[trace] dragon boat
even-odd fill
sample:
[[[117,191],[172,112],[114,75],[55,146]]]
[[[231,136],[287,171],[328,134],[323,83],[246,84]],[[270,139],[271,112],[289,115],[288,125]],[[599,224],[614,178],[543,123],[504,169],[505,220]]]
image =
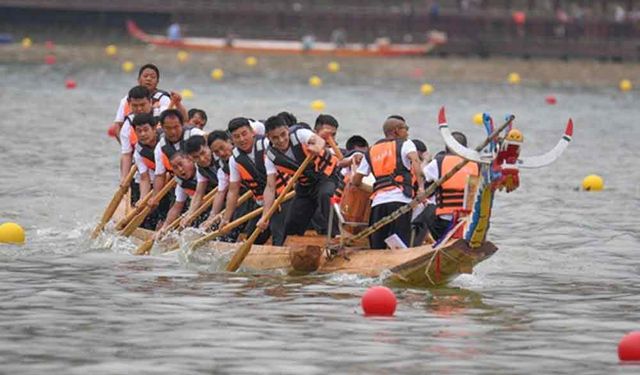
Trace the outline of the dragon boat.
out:
[[[567,123],[564,133],[554,148],[544,154],[530,157],[521,157],[520,153],[524,140],[522,133],[509,121],[495,130],[492,118],[487,114],[483,115],[484,126],[488,134],[501,134],[488,139],[488,145],[480,149],[470,149],[458,143],[452,135],[443,108],[439,112],[438,124],[439,130],[448,148],[468,162],[476,162],[479,166],[479,176],[469,178],[465,192],[464,207],[455,213],[453,224],[439,242],[402,249],[370,250],[362,242],[336,250],[336,244],[321,236],[288,236],[285,246],[254,245],[242,265],[242,270],[250,272],[276,271],[297,274],[312,273],[323,274],[338,273],[355,274],[368,277],[380,277],[391,283],[417,287],[430,287],[444,284],[463,273],[471,273],[474,266],[493,255],[498,248],[487,239],[495,193],[499,191],[512,192],[519,187],[519,169],[544,167],[558,159],[572,139],[573,125],[571,118]],[[200,264],[217,264],[226,259],[242,244],[213,241],[196,250],[184,248],[179,250],[189,262]],[[143,229],[138,229],[132,235],[139,241],[150,239],[154,232]],[[340,206],[334,204],[338,218],[345,216],[349,208],[344,199]],[[127,208],[122,203],[116,215],[122,217]],[[350,234],[341,229],[343,237]]]
[[[135,39],[151,45],[188,50],[203,51],[214,51],[252,53],[285,54],[296,54],[318,56],[353,57],[380,57],[403,56],[418,56],[427,54],[439,45],[446,43],[447,38],[445,33],[433,31],[428,34],[428,41],[424,44],[392,44],[383,39],[374,44],[368,45],[349,43],[339,46],[333,43],[325,42],[315,42],[307,44],[302,41],[285,40],[241,39],[219,38],[191,37],[174,40],[162,35],[152,35],[145,33],[133,20],[128,20],[126,25],[129,35]]]

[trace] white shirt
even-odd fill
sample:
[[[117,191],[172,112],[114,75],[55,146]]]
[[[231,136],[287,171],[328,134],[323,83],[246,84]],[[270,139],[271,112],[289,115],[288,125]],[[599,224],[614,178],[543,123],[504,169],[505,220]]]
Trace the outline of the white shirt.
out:
[[[176,202],[184,202],[187,200],[188,196],[188,195],[184,189],[178,184],[175,189],[175,197]]]
[[[377,192],[374,197],[372,203],[372,207],[383,204],[394,202],[404,203],[408,203],[413,199],[403,194],[402,189],[398,187],[394,187],[393,189]],[[411,170],[411,162],[408,156],[409,153],[413,152],[417,152],[415,145],[410,139],[403,142],[401,149],[401,157],[403,165],[409,170]],[[371,168],[366,158],[363,158],[356,172],[359,174],[366,176],[371,172]]]
[[[119,104],[114,121],[114,122],[118,122],[120,123],[124,122],[125,114],[125,109],[127,102],[128,98],[128,94],[126,96],[122,98]]]
[[[222,169],[223,168],[219,168],[217,171],[218,185],[218,190],[219,192],[223,192],[227,190],[229,185],[229,181],[230,179],[229,175],[225,173]]]
[[[160,140],[157,144],[154,150],[154,155],[156,168],[155,171],[155,175],[162,175],[166,172],[166,168],[162,161],[162,147],[166,144],[166,140],[164,134],[163,134]],[[204,136],[205,132],[198,128],[193,128],[184,131],[183,136],[183,140],[188,140],[192,136],[196,135],[200,135]],[[180,150],[180,145],[181,141],[173,144],[176,150]]]
[[[265,136],[265,127],[263,123],[258,121],[250,121],[250,125],[256,135],[261,136]]]
[[[299,140],[303,144],[308,145],[311,138],[315,133],[307,129],[302,128],[297,130],[296,134]],[[268,175],[272,175],[277,173],[277,169],[274,163],[267,157],[265,160],[265,168]],[[292,149],[290,144],[290,147],[286,150],[285,155],[290,158],[295,160],[295,156]]]

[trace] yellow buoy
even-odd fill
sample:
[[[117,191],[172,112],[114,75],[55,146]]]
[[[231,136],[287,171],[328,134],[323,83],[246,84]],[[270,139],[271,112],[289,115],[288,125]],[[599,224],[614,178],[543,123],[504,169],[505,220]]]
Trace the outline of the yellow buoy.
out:
[[[481,113],[476,113],[473,117],[473,123],[477,125],[482,125],[483,123],[483,114]]]
[[[122,63],[122,67],[121,65],[123,71],[128,73],[132,71],[133,71],[134,67],[135,67],[133,63],[130,61],[126,61]]]
[[[322,80],[320,77],[313,75],[315,76],[310,77],[309,80],[309,85],[313,87],[318,87],[322,85]]]
[[[256,66],[258,62],[257,58],[253,56],[250,56],[245,59],[245,64],[250,67]]]
[[[508,75],[508,80],[509,84],[516,85],[520,83],[521,82],[521,78],[519,74],[514,72],[513,72]]]
[[[183,63],[187,61],[189,57],[189,53],[185,51],[182,50],[177,53],[177,58],[179,62]]]
[[[213,69],[210,74],[211,78],[215,80],[221,80],[224,76],[224,72],[222,69],[216,68],[217,69]]]
[[[23,228],[19,225],[15,223],[11,222],[7,222],[0,225],[0,243],[23,244],[25,241],[25,232]]]
[[[338,62],[332,61],[328,63],[327,67],[328,71],[332,73],[336,73],[340,71],[340,65]]]
[[[105,52],[107,56],[115,56],[117,53],[117,48],[115,45],[111,44],[112,45],[108,45],[105,49]]]
[[[423,95],[427,96],[433,93],[434,89],[433,85],[432,85],[428,83],[425,83],[421,85],[420,90],[422,94]]]
[[[310,106],[312,110],[317,111],[323,111],[326,106],[325,102],[322,100],[314,100],[311,104]]]
[[[31,47],[32,46],[32,42],[31,38],[27,37],[26,37],[22,39],[21,43],[22,47],[26,49]]]
[[[620,81],[619,85],[619,89],[623,92],[627,92],[632,90],[633,88],[633,86],[630,80],[626,79],[624,79]]]
[[[604,183],[603,178],[597,175],[592,174],[585,177],[582,182],[582,186],[583,190],[588,191],[599,191],[603,189],[604,187]]]
[[[184,89],[181,91],[181,95],[183,99],[188,99],[193,98],[194,94],[193,93],[190,89]]]

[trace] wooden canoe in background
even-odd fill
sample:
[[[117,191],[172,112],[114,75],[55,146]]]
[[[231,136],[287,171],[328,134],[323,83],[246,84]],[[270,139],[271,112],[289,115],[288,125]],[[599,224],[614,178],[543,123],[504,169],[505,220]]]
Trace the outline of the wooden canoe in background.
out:
[[[446,34],[435,32],[430,33],[429,41],[424,44],[391,44],[381,43],[368,45],[348,43],[338,48],[334,43],[322,42],[314,42],[310,48],[304,48],[303,41],[286,40],[238,39],[229,40],[224,38],[187,37],[179,40],[172,40],[162,35],[150,35],[143,31],[134,21],[127,20],[127,30],[130,36],[145,43],[163,47],[177,48],[186,50],[238,52],[249,53],[292,54],[344,57],[377,57],[400,56],[414,56],[425,55],[437,46],[446,43]]]

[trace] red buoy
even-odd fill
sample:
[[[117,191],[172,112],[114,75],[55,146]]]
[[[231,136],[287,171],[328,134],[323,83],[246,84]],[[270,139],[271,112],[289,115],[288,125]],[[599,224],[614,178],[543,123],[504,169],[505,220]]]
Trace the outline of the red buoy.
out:
[[[51,54],[47,54],[44,59],[44,63],[47,65],[54,65],[56,62],[56,56]]]
[[[550,105],[555,105],[557,102],[557,100],[555,96],[553,95],[549,95],[545,97],[545,99],[546,103]]]
[[[118,128],[119,128],[117,124],[113,124],[108,128],[107,135],[111,137],[116,138],[118,132]]]
[[[526,20],[526,13],[521,11],[516,11],[512,13],[512,18],[515,24],[521,26],[525,24]]]
[[[65,82],[65,87],[68,89],[73,89],[77,87],[76,81],[72,79],[67,79]]]
[[[366,316],[393,316],[397,305],[397,301],[393,291],[386,287],[382,286],[376,286],[368,289],[363,296],[361,300],[361,305]]]
[[[618,356],[621,361],[640,361],[640,331],[635,331],[629,333],[622,338],[618,346]]]

